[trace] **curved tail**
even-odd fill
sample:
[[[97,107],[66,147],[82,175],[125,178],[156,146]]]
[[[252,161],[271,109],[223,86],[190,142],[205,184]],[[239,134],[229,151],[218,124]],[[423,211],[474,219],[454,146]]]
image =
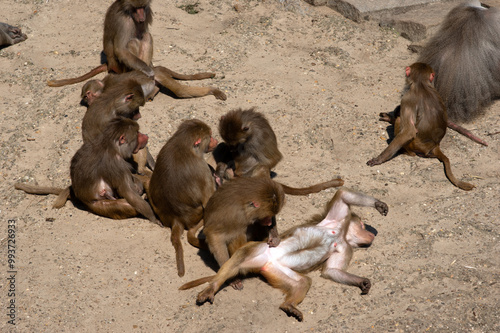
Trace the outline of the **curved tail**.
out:
[[[74,78],[57,80],[53,80],[47,81],[47,85],[53,87],[59,87],[63,86],[77,83],[85,81],[91,78],[100,73],[107,71],[107,64],[105,63],[93,69],[89,72],[79,77]]]
[[[345,182],[341,179],[339,178],[328,181],[316,184],[308,187],[300,188],[294,188],[280,183],[285,193],[285,194],[294,195],[305,195],[322,191],[322,190],[334,187],[338,187],[342,186]]]
[[[60,208],[64,206],[66,202],[71,196],[71,187],[64,188],[50,187],[44,187],[31,185],[23,183],[16,183],[14,186],[16,190],[21,190],[29,194],[44,195],[53,194],[58,195],[53,205],[53,208]]]
[[[204,224],[204,220],[202,219],[197,225],[189,229],[188,230],[187,235],[187,239],[190,244],[195,247],[201,249],[209,251],[208,245],[206,242],[205,238],[199,238],[196,234],[199,228],[201,228]]]
[[[215,276],[216,275],[211,275],[213,276],[209,276],[197,279],[186,283],[179,287],[179,290],[186,290],[200,285],[211,281]]]

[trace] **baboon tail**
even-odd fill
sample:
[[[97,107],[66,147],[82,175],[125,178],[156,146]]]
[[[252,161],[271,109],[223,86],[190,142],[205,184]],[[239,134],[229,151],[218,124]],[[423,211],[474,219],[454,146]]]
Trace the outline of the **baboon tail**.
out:
[[[300,188],[294,188],[280,183],[285,193],[285,194],[294,195],[305,195],[322,191],[322,190],[334,187],[338,187],[342,186],[344,183],[343,179],[338,178],[325,182],[316,184],[308,187]]]
[[[477,137],[468,130],[448,120],[447,127],[467,137],[473,141],[482,145],[487,146],[489,145],[483,140]]]
[[[179,286],[179,290],[185,290],[193,288],[202,284],[210,282],[215,276],[216,275],[212,275],[212,276],[203,277],[196,280],[191,281],[184,284],[180,287]]]
[[[89,72],[79,77],[75,78],[57,80],[53,80],[47,81],[47,85],[53,87],[59,87],[63,86],[77,83],[85,81],[89,79],[102,72],[108,71],[107,70],[107,64],[103,64],[93,69]]]
[[[18,190],[21,190],[29,194],[45,195],[52,194],[58,195],[62,192],[66,190],[66,189],[54,187],[46,187],[38,186],[22,183],[17,183],[13,186]]]
[[[61,208],[65,205],[67,200],[71,198],[71,187],[67,187],[67,188],[60,192],[60,193],[54,202],[52,207],[57,209]]]

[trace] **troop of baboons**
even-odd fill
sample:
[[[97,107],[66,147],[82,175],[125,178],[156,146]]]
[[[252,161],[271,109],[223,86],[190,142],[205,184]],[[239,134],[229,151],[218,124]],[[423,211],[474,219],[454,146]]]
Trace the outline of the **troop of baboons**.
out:
[[[211,253],[220,268],[216,274],[186,283],[179,289],[189,289],[208,282],[208,287],[198,294],[197,303],[213,302],[215,295],[228,279],[235,289],[242,289],[241,275],[259,272],[271,285],[285,292],[285,300],[279,307],[287,314],[302,322],[303,314],[296,306],[304,299],[312,281],[305,273],[321,268],[321,276],[343,284],[360,287],[362,294],[367,294],[372,286],[370,280],[346,272],[354,248],[371,246],[375,236],[351,209],[353,205],[372,207],[385,216],[389,210],[387,204],[370,196],[342,188],[337,191],[322,214],[283,233],[279,233],[276,217],[284,206],[286,195],[304,195],[343,185],[345,180],[339,178],[302,188],[291,187],[274,180],[273,169],[282,159],[277,137],[265,115],[253,108],[229,110],[219,121],[218,130],[223,142],[216,141],[210,126],[198,119],[184,120],[168,140],[155,159],[147,149],[148,137],[139,131],[140,108],[153,99],[162,87],[180,98],[211,96],[226,101],[226,94],[216,87],[197,87],[182,85],[177,80],[196,80],[213,78],[215,73],[180,74],[161,66],[153,66],[153,37],[149,31],[152,20],[151,0],[116,0],[107,10],[104,22],[103,51],[106,61],[81,77],[48,81],[49,86],[55,87],[87,81],[82,88],[81,104],[87,107],[81,123],[83,144],[72,158],[70,168],[71,186],[64,188],[35,186],[27,183],[16,183],[15,188],[33,194],[56,194],[54,208],[62,208],[69,199],[96,214],[116,220],[141,216],[162,227],[168,227],[175,252],[178,276],[186,273],[181,236],[186,229],[189,244]],[[478,142],[486,144],[456,123],[477,119],[500,94],[500,9],[481,6],[480,1],[470,1],[452,8],[438,31],[422,49],[417,61],[406,68],[406,86],[400,104],[393,113],[380,113],[380,119],[394,125],[394,138],[383,152],[366,162],[368,166],[381,165],[400,152],[437,159],[444,164],[445,174],[452,184],[465,191],[473,190],[474,185],[457,179],[452,172],[449,160],[439,148],[448,126]],[[19,28],[0,22],[0,46],[8,46],[28,39]],[[206,162],[206,154],[213,154],[215,166]],[[90,79],[107,70],[104,79]]]

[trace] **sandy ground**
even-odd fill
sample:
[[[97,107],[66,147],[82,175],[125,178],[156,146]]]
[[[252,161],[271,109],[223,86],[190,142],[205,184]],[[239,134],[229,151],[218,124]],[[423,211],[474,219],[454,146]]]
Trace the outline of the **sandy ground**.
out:
[[[82,143],[80,126],[85,109],[78,104],[81,84],[54,89],[46,86],[47,79],[77,76],[99,64],[104,14],[111,0],[0,0],[1,21],[20,26],[30,37],[26,42],[0,50],[1,160],[0,302],[1,314],[0,331],[39,332],[479,332],[500,331],[499,253],[499,217],[500,135],[486,135],[500,130],[499,103],[492,105],[484,117],[466,126],[490,143],[485,148],[449,131],[441,146],[450,159],[456,176],[478,186],[468,193],[454,187],[445,177],[439,161],[401,156],[372,169],[364,164],[387,146],[387,125],[378,121],[378,113],[391,111],[398,105],[404,81],[404,68],[417,58],[406,49],[409,43],[394,31],[379,28],[374,22],[352,23],[326,7],[313,7],[297,0],[238,1],[234,0],[200,1],[197,14],[189,14],[179,7],[195,1],[153,1],[154,62],[180,72],[215,71],[216,79],[188,84],[213,85],[222,88],[229,97],[224,103],[210,96],[196,99],[178,99],[162,94],[142,109],[141,130],[150,135],[149,148],[155,156],[183,119],[198,118],[210,125],[217,136],[217,120],[230,109],[255,107],[267,117],[276,132],[284,158],[275,170],[281,183],[302,186],[341,175],[347,188],[362,191],[388,203],[390,210],[387,218],[368,208],[355,209],[378,233],[372,247],[356,251],[349,272],[372,279],[370,295],[362,296],[357,288],[344,286],[321,278],[319,272],[309,273],[314,283],[300,308],[306,316],[301,324],[278,309],[283,295],[258,278],[245,279],[242,292],[226,287],[217,294],[213,305],[196,306],[195,298],[201,288],[178,292],[178,287],[187,281],[213,273],[201,254],[184,239],[186,276],[178,278],[169,231],[140,218],[119,221],[98,217],[75,207],[69,202],[60,211],[50,208],[55,197],[34,196],[12,189],[16,181],[63,187],[69,185],[69,161]],[[289,197],[277,220],[282,231],[321,211],[335,191],[329,190],[305,197]],[[15,266],[8,267],[7,239],[15,235]],[[8,323],[11,301],[15,300],[15,326]],[[8,234],[8,225],[15,225],[14,234]]]

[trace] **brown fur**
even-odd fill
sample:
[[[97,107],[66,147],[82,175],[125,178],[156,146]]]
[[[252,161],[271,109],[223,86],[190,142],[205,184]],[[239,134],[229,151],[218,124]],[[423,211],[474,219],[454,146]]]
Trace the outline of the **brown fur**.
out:
[[[141,117],[139,108],[145,104],[145,101],[143,89],[133,80],[124,80],[103,92],[88,108],[82,120],[82,136],[84,142],[92,141],[102,133],[112,119],[120,117],[136,120]]]
[[[228,165],[234,165],[234,176],[241,177],[270,177],[271,170],[281,161],[282,155],[278,148],[277,138],[273,130],[268,121],[262,113],[256,112],[254,108],[246,110],[238,109],[230,111],[226,115],[222,117],[219,123],[219,132],[224,141],[219,145],[214,153],[215,160],[218,162],[216,173],[221,179],[229,179],[233,176],[227,173]],[[344,182],[340,179],[334,179],[329,181],[317,184],[304,188],[294,188],[281,184],[286,194],[297,195],[306,195],[311,193],[315,193],[328,188],[342,186]]]
[[[132,175],[129,164],[124,160],[131,157],[135,153],[146,146],[148,137],[139,132],[139,125],[133,120],[122,118],[116,118],[109,122],[103,132],[94,140],[85,142],[72,158],[70,167],[71,187],[64,189],[45,187],[36,187],[24,184],[16,184],[16,188],[32,194],[59,194],[58,198],[54,204],[55,208],[62,207],[68,198],[82,203],[93,213],[114,219],[123,219],[141,215],[153,222],[160,225],[148,203],[142,199],[143,187],[141,182]]]
[[[183,276],[185,272],[182,244],[180,239],[184,229],[188,229],[188,242],[198,241],[195,236],[196,231],[201,227],[204,210],[210,197],[215,192],[215,182],[210,169],[204,158],[204,154],[214,149],[217,143],[211,136],[211,128],[200,120],[193,119],[184,121],[158,154],[156,166],[150,181],[148,196],[155,211],[164,225],[172,229],[171,240],[176,252],[177,267],[179,276]]]
[[[179,84],[175,79],[202,79],[215,77],[214,73],[200,73],[192,75],[179,74],[164,67],[154,67],[152,62],[153,52],[153,38],[149,31],[149,27],[153,20],[150,0],[116,0],[108,9],[104,20],[103,50],[107,62],[95,68],[90,72],[77,78],[47,81],[49,86],[55,87],[82,82],[106,70],[112,73],[126,73],[134,70],[143,73],[145,77],[156,81],[159,85],[167,88],[180,98],[197,97],[213,95],[218,99],[225,100],[227,96],[220,90],[213,87],[192,87]]]
[[[268,231],[266,236],[270,235],[268,242],[274,246],[279,244],[277,228],[274,218],[282,208],[285,198],[281,186],[269,178],[261,177],[253,178],[239,177],[224,184],[213,194],[206,206],[204,218],[205,222],[203,231],[210,251],[214,256],[219,266],[223,265],[236,250],[242,246],[249,240],[264,240],[247,235],[248,226],[258,225],[258,228],[264,228]]]
[[[117,75],[108,75],[103,82],[92,80],[85,85],[83,89],[98,89],[93,92],[87,91],[85,95],[89,98],[91,102],[84,116],[82,123],[82,135],[84,142],[92,140],[100,135],[109,122],[116,117],[120,117],[138,120],[141,116],[139,108],[145,104],[145,96],[149,96],[155,87],[153,81],[146,78],[146,80],[137,79],[136,75],[126,73]],[[146,168],[147,164],[152,171],[155,166],[155,162],[147,147],[133,155],[133,159],[132,164],[139,174],[144,175],[151,176],[151,171]],[[114,76],[118,77],[123,76],[123,78],[118,79]]]
[[[87,81],[82,88],[81,95],[82,100],[81,105],[89,106],[103,93],[112,89],[117,90],[116,86],[128,87],[135,85],[140,86],[142,89],[145,101],[152,100],[157,91],[157,87],[155,85],[155,81],[149,78],[141,72],[135,70],[121,74],[110,73],[101,80],[96,79]]]
[[[385,113],[380,114],[380,119],[394,124],[394,131],[395,137],[389,145],[379,156],[368,161],[366,165],[373,166],[381,164],[393,157],[402,147],[408,154],[439,159],[445,165],[445,174],[454,185],[464,190],[471,190],[475,185],[457,180],[452,173],[449,160],[441,151],[439,145],[446,132],[447,124],[447,116],[445,107],[437,91],[432,84],[434,73],[430,66],[422,63],[415,63],[406,69],[409,88],[402,99],[399,113],[393,117]]]
[[[304,299],[311,285],[311,279],[303,274],[318,268],[322,268],[322,277],[347,285],[358,286],[363,294],[367,294],[372,286],[369,279],[357,276],[346,271],[352,256],[353,248],[370,246],[375,236],[366,229],[358,216],[351,212],[350,207],[354,205],[374,207],[383,215],[388,214],[388,205],[372,197],[359,193],[343,190],[339,190],[328,204],[323,215],[314,217],[311,221],[291,229],[283,234],[281,243],[273,250],[266,242],[250,242],[237,250],[229,260],[224,263],[216,275],[195,280],[182,285],[179,289],[186,290],[207,282],[210,284],[197,295],[197,304],[201,305],[208,301],[212,304],[216,293],[227,280],[239,275],[251,273],[261,274],[273,287],[281,289],[286,295],[285,301],[280,305],[280,309],[290,316],[303,320],[303,313],[295,307]]]

